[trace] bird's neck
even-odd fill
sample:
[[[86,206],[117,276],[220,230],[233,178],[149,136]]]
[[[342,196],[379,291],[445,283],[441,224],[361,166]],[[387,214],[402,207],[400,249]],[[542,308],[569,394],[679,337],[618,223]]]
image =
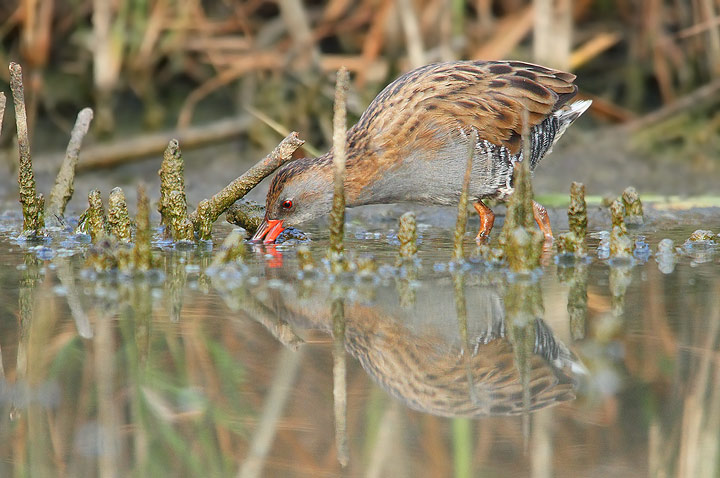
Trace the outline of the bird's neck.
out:
[[[346,152],[346,157],[344,169],[345,176],[344,181],[345,204],[349,207],[357,206],[369,203],[363,195],[364,188],[377,171],[376,162],[373,157],[359,154],[353,148],[349,148]],[[317,159],[321,171],[317,171],[332,184],[334,182],[335,168],[334,161],[335,157],[332,150]],[[331,186],[330,191],[334,190]]]

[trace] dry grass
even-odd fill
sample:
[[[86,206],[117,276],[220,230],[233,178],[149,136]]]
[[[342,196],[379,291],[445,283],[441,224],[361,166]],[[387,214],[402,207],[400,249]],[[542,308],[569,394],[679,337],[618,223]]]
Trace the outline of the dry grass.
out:
[[[240,103],[251,104],[268,80],[293,77],[296,91],[313,89],[313,81],[329,87],[331,76],[317,74],[334,72],[342,63],[353,73],[359,89],[371,82],[373,92],[397,73],[426,62],[453,59],[514,57],[569,68],[586,68],[595,80],[581,83],[589,93],[598,95],[611,104],[620,104],[639,111],[655,108],[658,95],[665,104],[720,76],[720,7],[711,0],[688,2],[657,0],[512,1],[402,0],[395,2],[337,0],[311,4],[298,0],[237,2],[180,0],[132,0],[127,2],[31,0],[19,0],[17,6],[0,5],[0,63],[16,60],[26,66],[30,129],[39,108],[51,114],[70,103],[76,108],[95,102],[96,129],[107,132],[114,130],[114,106],[119,94],[133,93],[144,104],[146,124],[158,128],[167,113],[162,91],[179,83],[193,85],[179,113],[179,127],[190,125],[197,105],[217,90],[238,88]],[[63,92],[57,80],[62,77],[74,78]],[[77,92],[78,81],[89,87]]]

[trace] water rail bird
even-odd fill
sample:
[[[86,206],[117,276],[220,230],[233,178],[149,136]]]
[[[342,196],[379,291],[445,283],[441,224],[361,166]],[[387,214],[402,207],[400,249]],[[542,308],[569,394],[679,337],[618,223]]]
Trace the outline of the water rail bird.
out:
[[[372,101],[355,126],[348,131],[345,188],[347,207],[403,202],[442,205],[456,205],[460,198],[473,130],[477,132],[469,194],[480,217],[479,241],[488,236],[494,221],[494,213],[481,199],[505,200],[513,193],[513,166],[523,159],[522,145],[523,117],[527,118],[530,138],[530,169],[534,169],[564,132],[592,104],[587,99],[568,103],[577,93],[574,74],[520,61],[460,61],[427,65],[408,72],[391,83]],[[282,230],[330,213],[333,193],[333,150],[319,157],[299,159],[283,167],[272,180],[266,199],[266,218],[253,237],[254,242],[273,243]],[[552,238],[552,233],[546,209],[534,202],[534,218],[547,238]]]

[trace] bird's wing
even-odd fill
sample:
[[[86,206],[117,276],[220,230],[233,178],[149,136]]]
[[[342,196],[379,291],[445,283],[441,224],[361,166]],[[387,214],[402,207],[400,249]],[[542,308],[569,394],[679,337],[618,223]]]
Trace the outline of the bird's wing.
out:
[[[529,128],[539,124],[576,94],[577,88],[573,83],[576,75],[528,63],[512,61],[476,61],[445,63],[430,65],[414,70],[399,78],[385,88],[370,105],[357,124],[349,133],[349,148],[359,147],[369,152],[381,152],[398,151],[407,148],[433,148],[436,141],[442,141],[442,136],[453,129],[467,131],[470,126],[477,130],[479,138],[506,147],[513,155],[521,150],[521,143],[523,110],[528,110]]]

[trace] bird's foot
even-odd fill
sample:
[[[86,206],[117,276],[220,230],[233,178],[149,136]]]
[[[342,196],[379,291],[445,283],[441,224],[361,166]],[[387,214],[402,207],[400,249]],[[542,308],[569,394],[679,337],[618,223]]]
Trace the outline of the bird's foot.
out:
[[[543,233],[545,237],[545,242],[552,244],[553,238],[552,230],[547,211],[545,207],[533,200],[533,212],[534,218],[540,229]]]
[[[476,237],[476,242],[479,244],[486,242],[489,236],[493,226],[495,218],[494,212],[481,201],[474,202],[474,207],[479,216],[480,222],[480,226],[479,231]]]

